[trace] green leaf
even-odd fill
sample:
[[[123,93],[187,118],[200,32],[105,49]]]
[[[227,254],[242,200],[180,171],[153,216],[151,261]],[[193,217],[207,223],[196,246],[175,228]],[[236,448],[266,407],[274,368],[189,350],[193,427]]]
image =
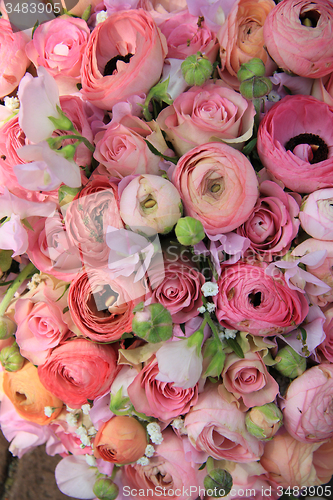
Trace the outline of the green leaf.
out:
[[[92,7],[91,3],[85,10],[82,15],[82,19],[87,22],[91,14]]]
[[[177,157],[171,157],[164,155],[160,152],[147,140],[145,140],[145,142],[152,153],[166,160],[171,162],[176,165],[178,162],[179,158]]]
[[[225,339],[225,340],[227,344],[235,353],[238,357],[243,358],[244,358],[244,354],[242,349],[240,345],[238,344],[237,340],[229,338],[230,339]]]
[[[252,139],[243,147],[242,152],[246,156],[250,154],[255,147],[257,143],[257,138],[253,138],[255,139]]]
[[[22,219],[21,221],[25,227],[27,227],[29,230],[34,231],[33,227],[31,225],[27,219]]]
[[[56,301],[57,303],[62,298],[70,286],[70,283],[69,283],[65,285],[63,293],[61,295]]]
[[[200,466],[198,470],[203,470],[206,466],[206,462],[204,463]]]
[[[302,338],[303,343],[306,343],[307,337],[307,333],[305,329],[301,327],[299,328],[301,332]]]
[[[39,24],[38,18],[37,20],[33,27],[32,34],[32,38],[33,38],[35,31],[38,27],[40,23]]]
[[[11,251],[13,250],[0,250],[0,268],[2,272],[3,273],[9,270],[11,266],[12,262],[12,258],[11,256],[13,252]],[[7,281],[6,285],[8,283]]]

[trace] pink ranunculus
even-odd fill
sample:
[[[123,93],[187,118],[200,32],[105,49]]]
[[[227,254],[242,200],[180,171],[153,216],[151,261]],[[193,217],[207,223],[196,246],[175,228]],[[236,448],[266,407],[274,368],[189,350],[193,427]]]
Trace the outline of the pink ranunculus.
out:
[[[201,87],[193,87],[176,98],[172,105],[162,110],[157,119],[158,124],[166,132],[168,139],[173,145],[176,151],[181,156],[194,147],[206,142],[212,142],[220,140],[238,149],[251,137],[253,127],[255,111],[253,105],[243,97],[219,80],[215,82],[210,81]]]
[[[309,238],[296,247],[292,252],[292,256],[297,258],[298,257],[305,256],[311,252],[320,251],[325,251],[326,249],[327,254],[323,262],[319,265],[306,265],[307,271],[331,287],[331,290],[316,296],[310,294],[311,302],[323,307],[329,302],[333,302],[333,241],[325,241]]]
[[[289,332],[303,322],[308,312],[309,307],[306,299],[302,293],[289,288],[282,273],[277,269],[273,276],[269,276],[265,271],[267,264],[255,262],[255,266],[242,261],[224,268],[218,282],[219,292],[213,299],[216,305],[216,316],[223,327],[249,332],[254,335],[263,336]]]
[[[193,217],[201,221],[207,233],[214,235],[228,232],[240,226],[250,215],[258,197],[258,183],[256,174],[249,160],[241,153],[228,145],[217,142],[203,144],[191,150],[183,156],[178,162],[172,176],[172,181],[178,189],[184,205],[186,215]]]
[[[203,479],[205,475],[205,471],[199,471],[195,468],[186,460],[183,447],[183,441],[169,428],[163,432],[163,442],[156,447],[154,456],[149,459],[149,464],[145,466],[134,464],[124,466],[123,484],[128,488],[144,492],[144,496],[153,500],[186,500],[190,499],[195,500],[198,495],[199,488],[203,488]]]
[[[17,325],[17,330],[15,336],[20,349],[21,354],[34,364],[39,365],[44,363],[50,353],[51,349],[60,344],[64,339],[69,330],[68,324],[71,324],[69,313],[63,313],[64,308],[67,307],[67,295],[65,282],[59,282],[53,278],[48,278],[45,276],[37,287],[18,299],[15,305],[15,313],[14,318]]]
[[[111,109],[114,104],[125,100],[132,95],[143,93],[147,94],[150,88],[157,83],[160,78],[167,49],[164,35],[159,32],[155,23],[148,13],[140,9],[126,11],[118,11],[111,15],[105,22],[98,24],[90,36],[83,59],[81,79],[82,79],[82,91],[84,98],[102,109]]]
[[[204,451],[210,456],[217,460],[229,460],[241,463],[252,462],[258,460],[263,452],[263,444],[247,432],[245,425],[245,413],[239,409],[236,400],[230,401],[230,394],[228,400],[223,394],[223,386],[216,384],[211,384],[209,387],[205,386],[205,391],[200,394],[196,405],[192,407],[190,411],[185,418],[185,427],[188,433],[189,440],[197,450]]]
[[[240,68],[241,64],[245,63],[254,58],[260,58],[267,66],[268,60],[267,52],[264,47],[263,27],[268,14],[275,6],[274,0],[237,0],[234,4],[226,20],[217,34],[220,45],[221,71],[220,72],[221,78],[236,89],[239,89],[239,82],[237,78],[237,73]]]
[[[260,354],[249,351],[244,355],[244,359],[240,359],[236,354],[232,353],[227,355],[222,373],[223,383],[226,389],[238,399],[242,399],[246,407],[261,406],[273,401],[279,392],[279,386],[273,377],[269,374]]]
[[[171,16],[163,22],[158,22],[158,26],[162,33],[166,37],[168,48],[167,58],[183,59],[200,51],[209,59],[211,63],[215,62],[219,47],[216,38],[204,21],[198,27],[198,17],[192,15],[187,11],[182,11]]]
[[[90,33],[87,23],[82,19],[77,18],[64,15],[42,24],[36,28],[32,40],[26,45],[26,54],[36,67],[40,66],[44,66],[55,79],[59,87],[61,94],[68,94],[77,91],[76,84],[80,83],[80,75],[83,55]]]
[[[1,98],[13,92],[19,84],[22,77],[23,77],[30,62],[25,53],[25,47],[29,39],[23,32],[19,32],[13,33],[11,23],[5,19],[0,19],[0,96]]]
[[[333,137],[332,133],[333,119],[333,108],[311,96],[295,95],[285,97],[273,106],[260,123],[258,134],[257,148],[261,161],[268,171],[279,180],[283,182],[286,187],[299,193],[309,193],[322,188],[331,187],[333,183]]]
[[[315,191],[309,195],[303,200],[299,217],[302,228],[312,237],[319,240],[326,240],[333,241],[333,188],[328,188]]]
[[[325,333],[325,338],[323,342],[317,347],[317,353],[321,359],[322,362],[329,361],[327,362],[333,363],[333,305],[329,304],[323,311],[326,318],[323,328]]]
[[[132,179],[126,187],[122,190],[120,201],[120,214],[124,223],[130,227],[133,231],[142,232],[148,235],[153,235],[157,233],[169,233],[182,215],[182,205],[180,196],[175,186],[167,179],[161,176],[148,174],[143,174]]]
[[[332,469],[329,465],[332,461],[332,444],[312,443],[306,443],[295,440],[288,432],[283,431],[275,435],[273,439],[265,444],[264,453],[260,461],[261,464],[267,472],[269,479],[273,481],[284,488],[313,486],[322,484],[328,481],[332,473]],[[327,469],[330,469],[330,475],[328,475]]]
[[[143,368],[128,387],[128,394],[130,399],[136,410],[149,416],[152,416],[162,421],[167,422],[181,415],[186,414],[193,405],[196,404],[198,397],[198,383],[193,387],[186,389],[179,388],[172,383],[162,382],[155,379],[159,372],[157,360],[154,358]]]
[[[333,69],[333,48],[330,41],[333,21],[331,3],[324,0],[285,0],[277,5],[269,14],[264,26],[264,37],[267,50],[278,66],[287,71],[304,77],[319,78],[331,73]]]
[[[70,340],[53,349],[46,362],[38,367],[38,375],[43,385],[53,394],[59,398],[72,408],[79,408],[84,404],[108,392],[115,377],[117,372],[117,349],[112,345],[100,345],[84,339]]]
[[[293,380],[288,389],[283,402],[283,420],[286,430],[297,440],[309,443],[313,443],[322,442],[333,437],[333,412],[332,401],[333,379],[333,365],[329,363],[323,363],[307,370],[300,376]]]
[[[98,133],[95,138],[96,148],[94,155],[95,159],[103,165],[111,176],[124,177],[128,175],[141,174],[152,174],[157,175],[160,169],[160,157],[152,153],[144,140],[147,140],[159,151],[164,154],[168,148],[160,130],[154,122],[147,123],[135,116],[127,115],[120,118],[119,121],[113,120],[106,126],[104,130]]]
[[[299,206],[294,196],[287,193],[276,183],[267,180],[260,184],[260,195],[251,215],[245,223],[236,230],[238,234],[249,239],[251,243],[250,247],[259,259],[271,261],[274,255],[284,256],[289,249],[292,241],[297,235],[299,227],[299,221],[297,218],[299,211]]]
[[[171,313],[173,322],[178,324],[183,323],[199,315],[198,308],[202,306],[201,292],[201,288],[205,281],[204,276],[195,268],[190,259],[186,254],[182,254],[181,259],[176,256],[176,260],[165,260],[162,279],[157,271],[155,276],[153,267],[152,272],[151,284],[153,289],[151,293],[148,297],[147,303],[160,303]],[[157,282],[157,287],[155,284],[155,279]]]
[[[119,212],[119,205],[117,183],[110,181],[107,176],[97,175],[89,179],[88,183],[74,199],[71,203],[65,206],[65,225],[68,236],[70,242],[79,249],[83,262],[93,267],[102,267],[107,265],[109,249],[105,241],[107,226],[110,225],[119,229],[123,227]]]
[[[131,328],[133,316],[133,309],[143,298],[145,291],[141,281],[134,283],[133,276],[126,277],[120,276],[114,279],[111,279],[106,269],[93,269],[85,268],[72,282],[69,289],[68,299],[68,303],[73,321],[80,331],[82,335],[96,342],[110,342],[121,339],[120,338],[124,332],[131,332]]]

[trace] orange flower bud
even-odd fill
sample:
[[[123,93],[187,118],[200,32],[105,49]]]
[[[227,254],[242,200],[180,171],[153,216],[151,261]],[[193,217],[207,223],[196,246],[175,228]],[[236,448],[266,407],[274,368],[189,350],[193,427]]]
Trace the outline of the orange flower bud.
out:
[[[103,460],[119,464],[128,464],[134,462],[143,456],[147,445],[147,440],[145,428],[134,417],[122,416],[116,416],[105,422],[98,432],[94,441],[94,454],[96,458],[102,458]]]
[[[3,391],[13,404],[18,414],[25,419],[40,425],[47,425],[59,415],[63,407],[63,402],[47,390],[40,381],[37,368],[31,363],[27,362],[19,371],[13,372],[4,372],[3,383]],[[50,417],[46,416],[44,411],[45,407],[51,407],[54,411]]]

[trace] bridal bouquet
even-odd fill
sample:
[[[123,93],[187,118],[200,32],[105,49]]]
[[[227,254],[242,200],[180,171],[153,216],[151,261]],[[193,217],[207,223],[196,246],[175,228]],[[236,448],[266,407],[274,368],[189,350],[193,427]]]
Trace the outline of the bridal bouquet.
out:
[[[212,499],[330,497],[333,468],[333,33],[333,5],[330,0],[245,0],[96,0],[91,4],[82,0],[76,4],[3,2],[0,23],[0,295],[0,425],[14,455],[19,457],[42,443],[48,455],[62,455],[55,472],[58,487],[64,494],[81,499]],[[34,24],[17,29],[16,21],[36,12]]]

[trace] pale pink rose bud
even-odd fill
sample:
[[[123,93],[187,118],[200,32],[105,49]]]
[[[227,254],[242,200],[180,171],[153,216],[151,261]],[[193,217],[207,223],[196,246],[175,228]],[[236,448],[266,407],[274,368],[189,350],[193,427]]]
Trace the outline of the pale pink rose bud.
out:
[[[315,191],[305,198],[301,206],[301,210],[299,216],[302,228],[311,236],[315,239],[333,241],[333,188],[328,188]]]

